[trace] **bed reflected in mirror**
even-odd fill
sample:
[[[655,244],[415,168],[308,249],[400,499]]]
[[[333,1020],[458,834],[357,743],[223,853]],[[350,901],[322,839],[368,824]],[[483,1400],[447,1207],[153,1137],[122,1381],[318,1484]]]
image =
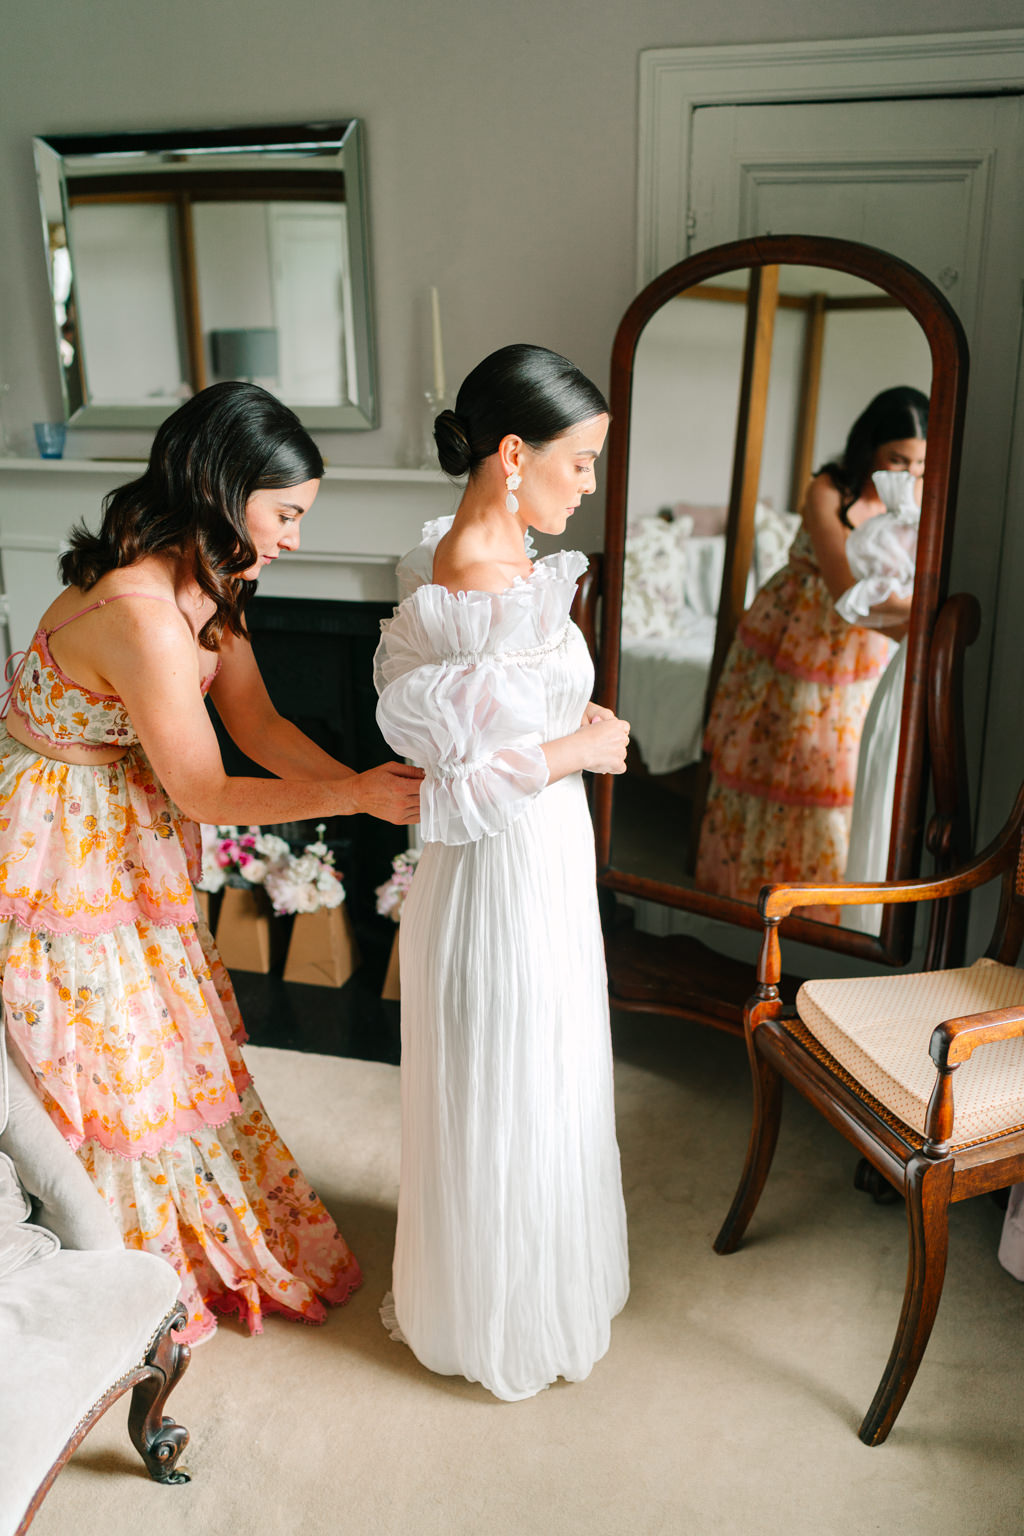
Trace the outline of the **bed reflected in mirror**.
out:
[[[804,520],[812,478],[824,465],[841,463],[851,427],[880,392],[906,385],[926,410],[933,368],[929,340],[913,315],[884,289],[853,274],[817,266],[783,264],[726,272],[688,287],[657,308],[640,332],[632,361],[618,665],[618,711],[632,724],[629,770],[614,786],[609,862],[616,872],[750,902],[768,878],[842,879],[850,853],[850,825],[867,824],[870,835],[855,877],[881,880],[886,874],[903,694],[906,621],[871,613],[852,626],[833,612],[835,595],[815,587],[820,612],[793,614],[814,583],[793,578],[786,563],[817,565]],[[812,756],[816,766],[770,794],[769,814],[751,819],[741,803],[758,771],[743,732],[759,739],[776,722],[780,754]],[[916,483],[912,516],[903,484],[905,541],[915,546],[923,458],[906,466]],[[879,515],[884,507],[870,486],[865,504],[853,498],[850,516]],[[871,772],[856,780],[866,724],[874,742]],[[851,924],[877,933],[877,913],[852,908]],[[786,659],[780,628],[788,624],[804,649]],[[793,869],[782,875],[774,843],[791,846]],[[759,664],[769,651],[782,657],[774,671]],[[786,710],[797,722],[787,749]],[[867,716],[876,688],[884,707]]]

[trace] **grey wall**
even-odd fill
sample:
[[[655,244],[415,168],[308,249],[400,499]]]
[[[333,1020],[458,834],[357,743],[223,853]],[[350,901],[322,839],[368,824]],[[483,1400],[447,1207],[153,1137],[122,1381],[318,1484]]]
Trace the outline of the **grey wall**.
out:
[[[976,0],[968,15],[961,0],[906,0],[897,17],[889,0],[855,0],[839,9],[816,0],[735,0],[727,7],[684,0],[519,0],[511,6],[480,0],[220,0],[135,0],[6,0],[0,65],[0,379],[11,386],[4,405],[16,432],[58,411],[59,390],[51,346],[30,140],[34,133],[191,126],[356,115],[366,119],[382,406],[380,430],[331,438],[327,450],[337,464],[386,465],[414,462],[422,429],[419,395],[429,382],[428,285],[440,287],[449,377],[454,383],[490,349],[512,340],[534,340],[564,351],[604,385],[616,322],[634,293],[637,59],[641,48],[996,28],[1020,24],[1019,0]],[[91,433],[70,449],[85,454],[142,450],[146,441]],[[590,548],[601,539],[597,499],[573,527],[574,540]]]

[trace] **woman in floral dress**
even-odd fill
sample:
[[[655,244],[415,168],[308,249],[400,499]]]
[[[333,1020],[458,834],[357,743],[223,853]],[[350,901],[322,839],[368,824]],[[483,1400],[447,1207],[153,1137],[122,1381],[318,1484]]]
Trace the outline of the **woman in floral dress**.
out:
[[[927,431],[928,399],[916,389],[898,387],[879,394],[855,422],[841,458],[817,472],[799,509],[802,521],[785,566],[765,585],[741,620],[718,685],[705,737],[711,777],[698,850],[696,883],[702,889],[753,902],[764,884],[783,881],[841,882],[845,871],[861,734],[873,692],[909,619],[910,598],[889,598],[853,625],[840,616],[835,601],[855,583],[844,550],[849,531],[886,510],[870,476],[879,469],[923,475]],[[805,908],[801,915],[838,922],[838,909]]]
[[[239,1311],[255,1333],[270,1309],[316,1323],[360,1283],[358,1263],[276,1133],[251,1085],[240,1050],[245,1037],[230,982],[195,908],[191,881],[199,875],[199,823],[269,823],[364,811],[404,824],[418,818],[418,772],[394,762],[360,775],[333,760],[275,711],[264,689],[245,630],[244,608],[262,568],[299,543],[299,525],[317,493],[323,460],[293,413],[255,385],[224,383],[199,393],[160,427],[145,474],[107,497],[99,534],[77,527],[60,565],[65,589],[47,609],[15,676],[0,733],[0,968],[11,1051],[106,1199],[130,1247],[150,1249],[175,1265],[189,1315],[186,1342],[212,1333],[217,1312]],[[239,747],[278,778],[227,778],[204,700],[207,692]]]

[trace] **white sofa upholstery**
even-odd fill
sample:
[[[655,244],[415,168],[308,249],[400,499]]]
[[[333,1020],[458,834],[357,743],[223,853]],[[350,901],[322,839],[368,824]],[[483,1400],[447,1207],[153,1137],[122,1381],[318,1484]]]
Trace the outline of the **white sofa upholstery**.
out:
[[[154,1393],[162,1400],[187,1361],[188,1351],[174,1344],[162,1328],[177,1302],[179,1285],[173,1268],[155,1255],[124,1250],[116,1224],[90,1179],[5,1051],[0,1020],[0,1467],[0,1536],[11,1536],[26,1529],[36,1497],[63,1463],[65,1448],[86,1432],[97,1408],[133,1385],[159,1334],[164,1364],[145,1370],[147,1398],[132,1415],[141,1421]],[[149,1465],[153,1475],[172,1482],[185,1479],[171,1470],[187,1434],[177,1425],[177,1441],[143,1457],[163,1464],[170,1476]],[[166,1370],[168,1351],[174,1368]]]

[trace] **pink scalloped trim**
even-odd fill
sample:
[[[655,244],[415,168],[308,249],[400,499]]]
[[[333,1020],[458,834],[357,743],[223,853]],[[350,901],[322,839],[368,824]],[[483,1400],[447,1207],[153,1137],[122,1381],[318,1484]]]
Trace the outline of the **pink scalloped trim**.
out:
[[[150,906],[140,898],[118,902],[101,915],[90,917],[77,913],[65,918],[53,913],[52,909],[41,909],[26,898],[14,897],[0,891],[0,921],[13,920],[29,933],[39,931],[54,935],[68,935],[92,937],[108,933],[119,927],[134,927],[139,921],[155,927],[178,928],[194,926],[198,919],[192,895],[173,907],[163,904]]]
[[[240,1316],[252,1337],[263,1334],[263,1314],[275,1314],[309,1326],[321,1326],[327,1321],[327,1308],[345,1305],[354,1293],[363,1285],[363,1275],[355,1257],[332,1286],[321,1292],[313,1292],[315,1304],[305,1313],[287,1307],[261,1292],[259,1313],[255,1311],[241,1294],[229,1291],[205,1297],[202,1302],[208,1310],[207,1317],[191,1321],[186,1328],[173,1333],[176,1342],[192,1345],[203,1343],[216,1333],[218,1317]]]
[[[123,1136],[116,1136],[93,1116],[84,1117],[81,1134],[70,1124],[59,1103],[47,1092],[45,1082],[36,1075],[35,1081],[48,1112],[73,1150],[77,1151],[86,1141],[93,1141],[113,1155],[126,1161],[138,1161],[168,1149],[181,1139],[198,1130],[216,1130],[230,1123],[241,1111],[241,1097],[252,1085],[251,1075],[245,1069],[231,1075],[235,1098],[234,1105],[223,1114],[220,1107],[206,1116],[194,1107],[186,1109],[179,1106],[174,1115],[163,1126],[128,1144]]]

